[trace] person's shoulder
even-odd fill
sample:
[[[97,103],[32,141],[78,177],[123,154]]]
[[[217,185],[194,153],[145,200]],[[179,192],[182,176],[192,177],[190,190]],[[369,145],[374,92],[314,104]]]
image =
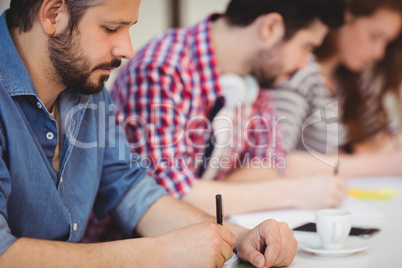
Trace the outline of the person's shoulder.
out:
[[[166,66],[174,66],[172,67],[180,66],[184,61],[190,57],[189,38],[191,28],[178,28],[176,29],[172,29],[161,35],[153,39],[140,49],[129,62],[127,71],[133,71],[141,69],[154,68],[162,68]]]

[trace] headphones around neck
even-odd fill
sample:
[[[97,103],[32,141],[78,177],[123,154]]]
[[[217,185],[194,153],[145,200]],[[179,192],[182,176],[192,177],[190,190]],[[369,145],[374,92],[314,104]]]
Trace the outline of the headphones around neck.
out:
[[[225,107],[229,107],[234,108],[240,102],[244,104],[252,105],[258,97],[260,88],[257,81],[254,77],[250,76],[242,77],[238,75],[234,74],[225,74],[220,76],[219,80],[221,85],[222,93],[225,98]]]
[[[222,157],[227,151],[225,147],[215,146],[218,145],[224,145],[230,137],[230,135],[227,130],[231,127],[227,120],[238,120],[235,116],[235,111],[239,104],[242,105],[246,105],[250,107],[256,100],[259,94],[260,89],[256,79],[251,76],[242,77],[234,74],[225,74],[220,76],[220,81],[222,94],[225,100],[220,102],[219,98],[212,110],[212,116],[210,116],[212,121],[212,127],[216,135],[212,134],[208,143],[209,145],[205,151],[203,163],[198,172],[198,176],[207,179],[214,179],[217,173],[217,169],[209,166],[208,162],[211,157],[218,158]],[[219,117],[223,117],[220,121]]]

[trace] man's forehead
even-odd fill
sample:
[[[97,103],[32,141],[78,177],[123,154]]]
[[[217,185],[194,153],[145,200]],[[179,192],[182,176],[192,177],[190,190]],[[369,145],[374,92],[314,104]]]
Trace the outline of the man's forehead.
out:
[[[94,6],[89,10],[93,12],[98,12],[102,14],[102,19],[110,22],[116,24],[125,25],[130,26],[136,23],[138,19],[140,0],[100,0],[97,5]]]

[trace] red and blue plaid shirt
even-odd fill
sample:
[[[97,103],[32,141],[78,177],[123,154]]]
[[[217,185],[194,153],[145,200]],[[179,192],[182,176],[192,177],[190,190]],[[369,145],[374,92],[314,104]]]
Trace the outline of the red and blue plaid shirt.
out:
[[[211,133],[204,118],[208,118],[210,111],[218,97],[222,96],[221,87],[219,80],[219,71],[214,54],[210,33],[210,23],[216,15],[212,15],[197,25],[190,27],[171,30],[165,34],[153,40],[142,49],[121,69],[111,92],[111,96],[116,105],[116,120],[125,127],[127,137],[133,153],[140,154],[149,164],[149,173],[175,197],[180,198],[189,191],[199,178],[197,172],[203,156]],[[218,171],[215,179],[222,179],[230,172],[255,158],[268,158],[272,161],[279,157],[284,157],[284,152],[280,146],[278,131],[260,131],[267,128],[268,123],[271,127],[273,113],[270,95],[264,91],[252,109],[252,115],[261,115],[249,121],[247,128],[252,130],[247,137],[237,137],[230,148],[230,152],[225,155],[229,160]],[[236,122],[238,126],[245,127],[243,122]],[[256,148],[255,144],[265,144]]]

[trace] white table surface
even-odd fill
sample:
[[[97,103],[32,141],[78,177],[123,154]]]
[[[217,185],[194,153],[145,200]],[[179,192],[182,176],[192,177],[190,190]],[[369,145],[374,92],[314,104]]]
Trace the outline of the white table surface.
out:
[[[400,193],[390,199],[382,200],[348,198],[343,206],[344,210],[350,208],[353,220],[352,219],[353,226],[373,227],[377,227],[382,230],[368,239],[370,245],[368,249],[350,256],[337,258],[333,257],[321,257],[304,251],[299,248],[294,261],[290,267],[295,268],[309,267],[310,268],[354,267],[359,268],[383,267],[388,268],[402,268],[402,177],[385,177],[379,178],[353,178],[348,180],[352,188],[361,188],[374,189],[391,188],[396,190]],[[232,216],[229,220],[241,225],[251,228],[255,226],[264,219],[269,218],[273,218],[279,221],[286,221],[292,229],[304,222],[314,221],[314,211],[302,210],[289,210],[285,211],[280,211],[256,213]],[[298,241],[315,234],[310,234],[303,232],[295,232],[295,236]]]

